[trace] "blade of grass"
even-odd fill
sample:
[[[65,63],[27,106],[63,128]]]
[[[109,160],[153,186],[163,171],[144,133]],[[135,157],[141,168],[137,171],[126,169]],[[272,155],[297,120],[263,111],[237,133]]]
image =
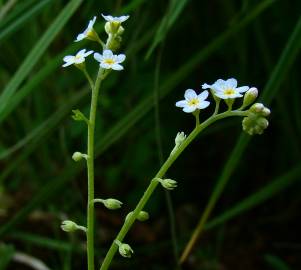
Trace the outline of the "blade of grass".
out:
[[[205,224],[231,176],[238,165],[239,162],[242,158],[243,153],[250,141],[251,137],[245,134],[241,134],[229,158],[224,167],[211,195],[203,213],[191,237],[182,254],[181,260],[182,264],[187,258],[203,230]],[[300,16],[294,30],[291,35],[282,53],[278,62],[273,71],[260,99],[261,100],[265,100],[265,104],[269,104],[273,99],[279,90],[282,82],[284,81],[285,77],[298,53],[300,49],[301,37],[301,16]]]
[[[0,97],[0,114],[4,111],[7,106],[12,98],[15,92],[23,81],[27,76],[56,36],[67,22],[72,15],[77,9],[83,0],[71,0],[64,8],[56,18],[52,24],[40,39],[35,46],[30,52],[3,91]]]
[[[148,50],[145,59],[147,60],[161,41],[164,39],[167,34],[168,31],[174,23],[175,21],[181,13],[186,5],[188,1],[186,0],[171,0],[169,4],[169,6],[168,10],[166,14],[163,18],[159,26],[152,44],[151,45]]]
[[[291,269],[283,260],[278,257],[274,255],[268,254],[267,253],[264,257],[265,260],[270,267],[275,270],[291,270]]]
[[[38,12],[40,12],[53,0],[45,0],[41,1],[37,4],[33,6],[30,10],[23,14],[6,27],[1,30],[0,33],[0,40],[2,43],[4,39],[7,38],[16,31],[22,27],[30,20],[36,18],[34,17],[40,13]]]
[[[229,40],[232,36],[245,27],[267,8],[273,1],[266,1],[260,4],[256,7],[245,17],[233,27],[227,30],[215,39],[206,47],[202,49],[190,58],[190,60],[168,78],[162,85],[159,91],[160,95],[160,99],[164,98],[167,94],[187,76],[200,62],[205,60],[208,57],[225,42]],[[0,227],[0,236],[10,230],[17,224],[23,220],[30,211],[48,200],[51,196],[56,195],[58,190],[63,187],[66,183],[70,181],[83,169],[83,165],[77,163],[66,167],[65,171],[55,179],[53,179],[44,185],[31,200],[28,204],[23,207],[20,211],[16,213],[14,217],[5,224]],[[101,141],[96,144],[95,151],[96,156],[100,155],[119,139],[133,126],[153,107],[153,95],[150,95],[145,98],[128,114],[116,124],[103,136]]]
[[[300,180],[301,168],[299,164],[293,168],[283,175],[279,176],[272,182],[246,198],[239,202],[235,205],[229,209],[223,212],[222,214],[206,223],[205,230],[211,229],[226,222],[251,209],[263,203],[285,189],[289,187],[293,184],[298,180]]]

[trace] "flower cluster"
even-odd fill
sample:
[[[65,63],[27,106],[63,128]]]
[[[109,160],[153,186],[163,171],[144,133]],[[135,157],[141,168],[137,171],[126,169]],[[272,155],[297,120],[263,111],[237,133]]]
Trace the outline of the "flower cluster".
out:
[[[213,114],[217,114],[219,107],[220,100],[224,100],[228,107],[228,111],[232,111],[232,106],[235,99],[238,98],[244,97],[243,103],[239,109],[235,110],[237,112],[243,112],[248,116],[243,119],[243,130],[251,135],[256,134],[262,134],[264,129],[268,127],[268,120],[265,118],[270,114],[270,110],[262,105],[264,104],[256,103],[247,110],[243,111],[244,108],[252,104],[258,96],[258,91],[256,87],[242,86],[238,87],[237,79],[231,78],[226,80],[220,79],[210,85],[206,83],[202,85],[202,89],[210,89],[210,91],[216,103],[216,112]],[[185,113],[193,113],[198,119],[200,110],[207,108],[210,104],[210,102],[206,100],[208,98],[209,92],[205,90],[198,95],[193,89],[186,89],[183,100],[176,102],[176,106],[182,108]],[[199,123],[197,120],[197,126]]]
[[[87,28],[83,32],[79,34],[75,40],[75,43],[86,39],[98,42],[103,48],[102,54],[98,53],[94,53],[94,59],[99,62],[100,67],[106,70],[123,70],[123,66],[121,64],[126,58],[124,54],[120,54],[116,55],[112,51],[117,49],[120,45],[121,41],[121,36],[124,30],[124,29],[120,24],[125,21],[130,17],[128,15],[124,15],[119,17],[114,17],[110,15],[102,15],[102,16],[106,21],[105,29],[108,35],[107,43],[105,43],[101,40],[94,28],[97,17],[95,16],[89,22]],[[86,51],[86,49],[81,49],[75,56],[71,55],[66,56],[63,58],[64,62],[63,67],[74,65],[78,68],[85,69],[85,61],[86,57],[93,53],[93,51]]]

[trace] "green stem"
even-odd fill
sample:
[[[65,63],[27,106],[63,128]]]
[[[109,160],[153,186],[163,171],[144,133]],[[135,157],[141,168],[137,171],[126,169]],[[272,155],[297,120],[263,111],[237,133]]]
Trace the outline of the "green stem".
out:
[[[83,72],[87,79],[90,85],[92,91],[94,89],[94,85],[93,81],[90,76],[85,67],[83,70]]]
[[[88,183],[88,191],[87,214],[87,252],[88,270],[94,270],[94,210],[94,201],[93,203],[94,197],[94,139],[95,123],[97,107],[97,103],[100,85],[101,85],[103,71],[101,67],[98,72],[97,78],[94,87],[92,91],[91,103],[89,120],[88,131],[88,135],[87,154],[88,156],[87,161]]]
[[[173,154],[169,156],[158,172],[150,183],[136,207],[132,213],[126,220],[118,234],[115,240],[122,242],[124,238],[130,229],[136,219],[138,215],[143,209],[145,205],[160,182],[153,179],[158,178],[163,178],[165,174],[170,167],[184,150],[195,138],[200,132],[210,125],[218,120],[228,117],[235,116],[246,116],[248,112],[240,111],[228,111],[223,113],[212,116],[202,123],[195,128],[178,148]],[[113,242],[99,270],[106,270],[108,269],[115,254],[118,249],[118,245],[114,242]]]

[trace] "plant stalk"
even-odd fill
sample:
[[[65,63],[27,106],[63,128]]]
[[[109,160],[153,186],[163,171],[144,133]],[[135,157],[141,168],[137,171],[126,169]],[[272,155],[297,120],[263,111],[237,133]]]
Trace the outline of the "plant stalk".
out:
[[[213,115],[205,121],[198,125],[194,129],[179,147],[173,154],[169,156],[158,172],[152,180],[141,198],[135,209],[132,213],[126,220],[118,234],[115,240],[122,242],[124,238],[132,226],[138,215],[143,209],[145,205],[158,185],[160,183],[154,178],[162,178],[170,167],[184,150],[195,138],[200,132],[210,125],[218,120],[228,117],[235,116],[247,116],[247,112],[243,111],[228,111],[215,115]],[[117,245],[114,240],[99,270],[106,270],[108,269],[115,254],[118,249],[118,245]]]
[[[98,72],[97,78],[95,84],[92,91],[90,112],[88,128],[88,134],[87,153],[88,157],[87,158],[87,163],[88,185],[88,191],[87,212],[87,256],[88,270],[95,270],[94,263],[94,200],[94,143],[95,123],[97,107],[98,96],[101,83],[103,71],[101,67]]]

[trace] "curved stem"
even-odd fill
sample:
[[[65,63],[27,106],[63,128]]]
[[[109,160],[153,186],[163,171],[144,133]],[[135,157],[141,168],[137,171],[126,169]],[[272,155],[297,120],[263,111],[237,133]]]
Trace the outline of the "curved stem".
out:
[[[99,91],[102,79],[102,74],[103,72],[101,67],[98,72],[97,78],[94,87],[92,91],[91,103],[89,120],[88,131],[87,156],[88,154],[87,161],[88,183],[88,191],[87,214],[87,252],[88,270],[94,270],[94,210],[94,201],[93,203],[94,197],[94,141],[95,123],[97,107],[97,103]]]
[[[86,69],[83,69],[83,72],[87,79],[90,85],[92,91],[94,89],[94,85],[93,81],[90,76]]]
[[[135,209],[130,216],[126,220],[118,234],[115,240],[122,242],[124,238],[130,229],[136,219],[138,215],[143,209],[145,205],[160,182],[153,180],[156,178],[162,178],[170,167],[184,150],[195,138],[200,132],[210,125],[218,120],[228,117],[235,116],[246,116],[248,112],[240,111],[228,111],[223,113],[212,116],[202,123],[195,128],[173,154],[169,156],[147,188],[140,200]],[[99,270],[106,270],[108,269],[115,254],[118,248],[118,246],[113,242]]]

